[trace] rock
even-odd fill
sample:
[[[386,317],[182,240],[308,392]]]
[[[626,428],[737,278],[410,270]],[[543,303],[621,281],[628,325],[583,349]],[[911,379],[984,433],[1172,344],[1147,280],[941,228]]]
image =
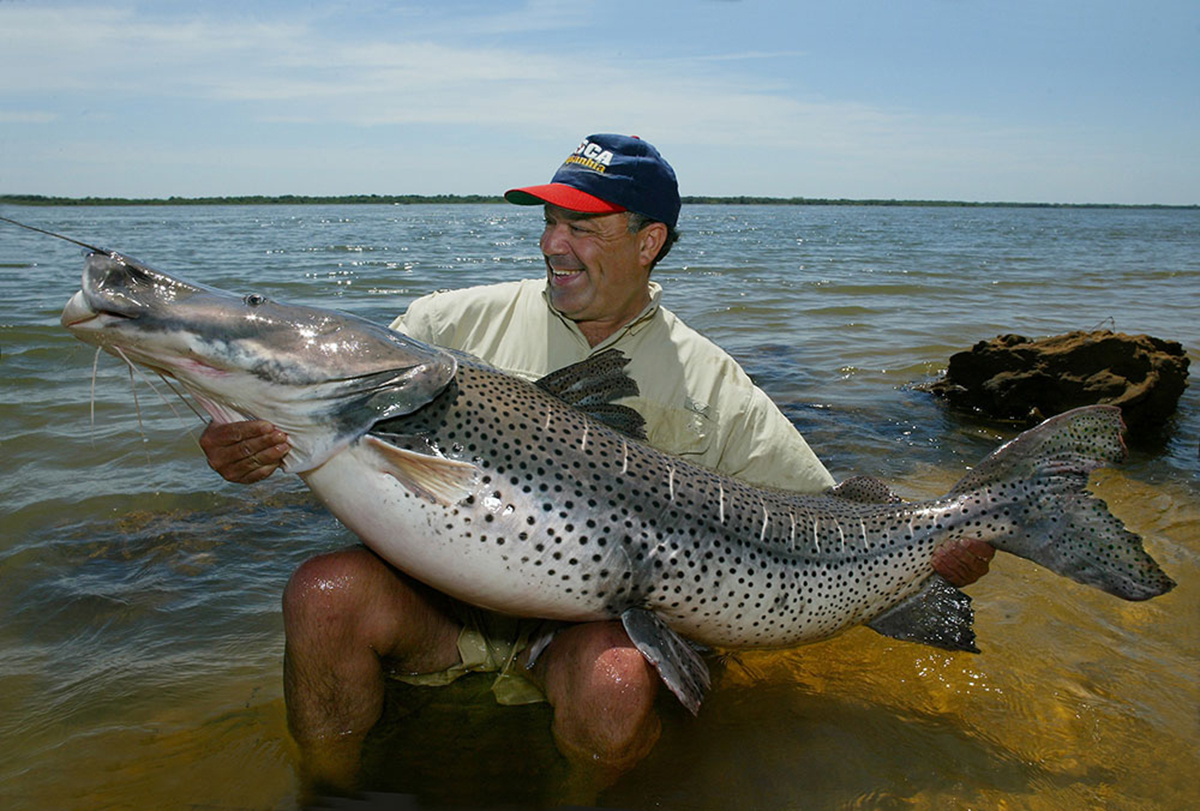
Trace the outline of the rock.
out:
[[[1189,360],[1181,344],[1143,335],[1131,336],[1104,330],[1091,332],[1081,331],[1035,340],[1011,334],[980,342],[969,350],[952,355],[944,378],[920,388],[945,398],[954,407],[973,410],[998,419],[1031,423],[1076,407],[1092,404],[1120,405],[1131,439],[1146,438],[1159,430],[1175,410],[1186,383]]]

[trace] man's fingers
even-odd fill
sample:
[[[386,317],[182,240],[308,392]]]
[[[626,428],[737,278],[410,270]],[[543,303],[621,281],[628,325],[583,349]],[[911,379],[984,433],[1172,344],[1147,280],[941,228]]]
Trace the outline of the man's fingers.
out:
[[[290,449],[286,434],[268,422],[258,420],[221,424],[210,424],[200,437],[200,444],[210,466],[227,480],[240,483],[252,483],[268,477],[279,465]]]
[[[279,464],[263,467],[259,467],[247,473],[239,479],[237,479],[237,483],[248,484],[254,483],[264,479],[271,475],[277,468]]]
[[[225,467],[230,470],[236,470],[241,475],[238,480],[244,480],[245,475],[261,469],[272,471],[279,465],[290,449],[282,432],[277,432],[279,436],[274,435],[244,441],[231,449],[232,460]]]
[[[271,423],[261,420],[225,423],[210,422],[200,437],[200,443],[207,453],[209,448],[218,448],[233,445],[252,438],[269,434],[277,429]]]
[[[287,452],[288,447],[286,434],[272,426],[272,430],[266,434],[252,436],[239,442],[233,446],[242,459],[258,455],[261,461],[265,462],[268,455],[282,446],[284,450],[277,455],[276,462]]]
[[[985,565],[993,559],[996,549],[989,544],[977,538],[968,538],[960,541],[960,547],[965,551],[975,558],[982,561]]]

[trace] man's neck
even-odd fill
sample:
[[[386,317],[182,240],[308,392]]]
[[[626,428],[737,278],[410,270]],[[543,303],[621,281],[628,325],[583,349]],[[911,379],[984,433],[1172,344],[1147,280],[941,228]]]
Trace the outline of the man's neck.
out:
[[[650,305],[652,298],[648,285],[637,309],[621,317],[609,320],[574,321],[576,325],[587,341],[590,347],[596,347],[636,320],[646,309]]]
[[[593,322],[575,322],[587,341],[590,347],[595,347],[609,338],[623,327],[625,323],[613,325],[609,323]]]

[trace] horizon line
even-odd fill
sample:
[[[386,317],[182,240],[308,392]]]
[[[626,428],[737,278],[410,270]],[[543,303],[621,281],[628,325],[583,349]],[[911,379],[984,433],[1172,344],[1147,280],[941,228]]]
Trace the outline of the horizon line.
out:
[[[142,205],[260,205],[381,204],[480,204],[505,202],[503,195],[457,194],[426,195],[422,194],[256,195],[235,195],[147,197],[103,197],[95,196],[73,197],[30,194],[0,194],[0,204],[35,206],[75,206],[84,205],[107,206]],[[687,195],[680,198],[684,205],[851,205],[874,206],[1057,208],[1166,209],[1200,209],[1200,204],[1128,203],[1088,203],[948,200],[923,199],[783,197],[749,195]]]

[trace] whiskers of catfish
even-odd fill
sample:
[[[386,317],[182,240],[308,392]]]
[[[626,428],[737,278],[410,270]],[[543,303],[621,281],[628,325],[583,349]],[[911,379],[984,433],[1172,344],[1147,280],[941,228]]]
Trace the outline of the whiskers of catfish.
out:
[[[190,426],[183,419],[182,415],[145,374],[140,367],[129,359],[119,347],[113,347],[114,351],[127,366],[129,370],[131,391],[133,396],[139,431],[145,444],[148,440],[144,428],[138,395],[136,387],[135,371],[181,422],[189,435],[198,443],[198,439]],[[193,413],[201,422],[205,422],[205,418],[182,392],[178,390],[168,377],[156,371],[159,378]],[[94,445],[95,407],[95,389],[99,358],[101,349],[97,349],[93,365],[91,387],[90,414]],[[147,463],[151,462],[148,451],[147,452]]]

